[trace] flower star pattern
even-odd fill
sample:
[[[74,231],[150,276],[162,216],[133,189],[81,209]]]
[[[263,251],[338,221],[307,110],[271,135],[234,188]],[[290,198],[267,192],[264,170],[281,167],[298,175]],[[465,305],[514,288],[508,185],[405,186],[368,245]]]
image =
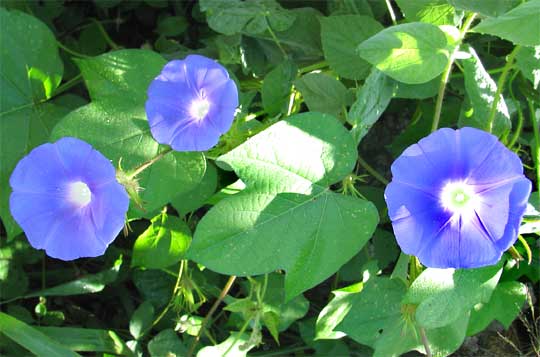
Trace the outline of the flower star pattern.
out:
[[[165,65],[162,71],[149,86],[148,93],[148,99],[145,107],[152,135],[158,143],[170,145],[175,151],[205,151],[215,146],[218,142],[220,135],[228,131],[232,123],[238,103],[238,91],[235,83],[229,76],[225,68],[213,60],[199,55],[189,55],[183,60],[174,60]]]
[[[516,241],[520,224],[531,190],[531,182],[523,175],[523,166],[518,156],[509,150],[494,136],[486,132],[472,128],[452,129],[443,127],[405,150],[392,166],[392,182],[386,187],[385,196],[397,241],[405,253],[417,256],[425,266],[437,268],[472,268],[495,264],[504,252]]]
[[[49,256],[64,260],[71,260],[82,257],[94,257],[102,255],[123,227],[129,204],[129,198],[124,187],[117,182],[114,168],[110,161],[84,141],[75,138],[65,137],[52,144],[48,143],[38,146],[18,163],[10,178],[10,184],[13,190],[10,199],[10,208],[11,214],[24,231],[31,245],[37,249],[44,249]]]

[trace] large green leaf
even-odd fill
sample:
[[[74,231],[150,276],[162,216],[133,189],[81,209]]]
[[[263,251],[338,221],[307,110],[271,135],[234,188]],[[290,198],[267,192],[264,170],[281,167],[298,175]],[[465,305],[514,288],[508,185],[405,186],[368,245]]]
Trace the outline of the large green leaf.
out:
[[[165,60],[155,52],[140,50],[120,50],[89,59],[77,60],[92,99],[91,103],[67,115],[55,128],[51,136],[53,140],[65,136],[72,136],[80,138],[90,143],[116,165],[120,163],[124,170],[131,170],[152,159],[166,148],[156,142],[151,135],[144,107],[148,85],[160,71],[165,64]],[[170,152],[139,175],[139,184],[143,189],[140,194],[147,212],[155,211],[170,201],[172,197],[191,190],[200,182],[204,174],[206,163],[203,154],[192,152]],[[129,214],[130,218],[142,217],[145,213],[132,205]]]
[[[515,281],[506,281],[498,284],[493,293],[489,302],[475,306],[471,313],[470,321],[467,332],[468,335],[473,335],[482,331],[495,319],[502,323],[505,328],[508,329],[521,310],[526,300],[527,294],[527,287],[522,283]]]
[[[175,331],[171,329],[165,329],[155,336],[148,344],[148,348],[149,352],[152,357],[175,356],[182,356],[187,355],[188,350],[187,349],[182,342]]]
[[[163,212],[151,220],[151,225],[136,239],[133,249],[132,266],[140,266],[150,269],[162,269],[170,266],[180,261],[183,257],[188,248],[191,241],[191,233],[189,228],[185,222],[177,217],[169,215]]]
[[[47,141],[50,132],[58,120],[65,114],[61,108],[46,102],[51,97],[61,81],[64,67],[59,56],[55,38],[47,26],[36,18],[18,11],[10,11],[0,8],[0,215],[9,237],[19,233],[20,229],[9,213],[9,197],[10,193],[9,178],[17,162],[34,147]]]
[[[488,302],[501,274],[502,270],[499,264],[485,268],[452,270],[454,269],[438,269],[428,268],[413,282],[404,300],[405,303],[418,305],[415,315],[418,324],[430,329],[445,326],[452,323],[478,303]]]
[[[523,3],[504,14],[496,18],[489,18],[485,19],[479,24],[472,29],[474,31],[486,34],[494,35],[519,45],[530,46],[540,45],[540,0],[532,0]]]
[[[173,198],[171,203],[181,217],[203,206],[208,199],[215,193],[218,183],[218,173],[215,165],[209,163],[204,176],[200,183],[196,187],[189,191]]]
[[[435,24],[436,25],[453,25],[455,12],[454,8],[445,0],[395,0],[404,14],[406,19],[410,22],[418,21]]]
[[[355,50],[358,45],[367,39],[383,29],[382,25],[371,17],[358,15],[340,15],[321,18],[321,38],[324,54],[331,68],[339,75],[346,78],[355,79],[363,79],[368,75],[371,65],[360,57]]]
[[[0,332],[5,335],[29,351],[39,356],[58,356],[67,357],[80,355],[72,351],[58,342],[50,338],[38,330],[15,318],[0,311]]]
[[[459,121],[459,126],[469,126],[481,129],[486,129],[497,90],[497,85],[483,66],[480,59],[472,47],[468,46],[463,50],[469,53],[469,58],[462,60],[464,72],[465,86],[467,96],[461,111]],[[511,127],[509,112],[504,98],[500,95],[493,123],[493,133],[500,137],[509,132]]]
[[[39,331],[54,340],[74,351],[89,352],[103,352],[126,356],[133,356],[131,352],[117,334],[111,330],[105,330],[85,328],[61,327],[34,327]]]
[[[373,356],[382,357],[399,356],[408,351],[415,350],[425,353],[413,316],[414,309],[412,305],[401,304],[406,292],[406,286],[402,281],[381,277],[373,277],[368,280],[361,292],[346,295],[348,313],[336,327],[337,331],[343,331],[357,342],[371,346],[375,351]],[[427,329],[426,334],[434,356],[447,356],[458,348],[464,340],[468,318],[468,314],[461,314],[455,322],[441,328]],[[337,317],[342,318],[338,313]]]
[[[247,354],[254,346],[250,339],[250,335],[246,333],[233,332],[227,339],[219,344],[212,346],[207,346],[198,351],[197,357],[213,357],[217,356],[226,357],[243,357],[247,356]]]
[[[247,2],[236,0],[201,0],[200,3],[201,10],[206,12],[209,27],[218,32],[228,35],[244,32],[250,34],[258,34],[266,31],[269,27],[274,31],[283,31],[288,29],[293,23],[295,19],[295,14],[284,9],[275,0],[255,0]]]
[[[448,2],[458,9],[465,10],[478,13],[487,16],[498,16],[508,11],[512,8],[520,4],[521,0],[454,0],[448,0]]]
[[[246,191],[222,200],[208,212],[198,225],[188,256],[211,269],[224,274],[239,275],[255,275],[282,269],[287,271],[285,286],[287,300],[327,278],[359,251],[371,236],[378,221],[377,209],[370,202],[328,191],[330,185],[339,181],[354,168],[356,157],[356,147],[350,135],[334,117],[317,113],[307,113],[294,116],[276,124],[220,158],[219,162],[232,168],[248,187]]]
[[[441,74],[447,64],[454,45],[450,36],[446,36],[444,32],[436,26],[431,24],[417,22],[389,27],[363,42],[358,48],[359,55],[383,72],[393,78],[404,83],[413,84],[425,83]]]
[[[349,93],[344,85],[336,79],[328,75],[320,73],[309,73],[297,79],[294,84],[301,93],[309,109],[314,111],[331,114],[337,117],[342,113],[344,109],[350,101]]]
[[[366,135],[370,129],[382,115],[389,104],[396,90],[396,82],[395,82],[377,69],[373,69],[363,86],[358,92],[356,101],[352,105],[347,117],[347,121],[352,125],[351,133],[358,144]]]

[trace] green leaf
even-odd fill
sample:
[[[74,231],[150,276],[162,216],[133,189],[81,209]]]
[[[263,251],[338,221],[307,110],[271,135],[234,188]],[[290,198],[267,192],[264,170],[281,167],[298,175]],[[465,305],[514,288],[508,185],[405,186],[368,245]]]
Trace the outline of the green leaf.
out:
[[[207,16],[208,26],[215,31],[228,35],[244,32],[248,34],[258,34],[266,31],[269,27],[275,31],[282,31],[286,30],[293,24],[295,17],[293,13],[284,9],[275,0],[255,0],[247,2],[236,0],[200,0],[200,6],[201,10],[206,12]]]
[[[217,356],[226,357],[243,357],[247,356],[247,352],[254,347],[250,342],[250,336],[244,333],[240,334],[239,332],[232,332],[230,336],[226,340],[219,344],[214,346],[208,346],[203,348],[197,353],[197,357],[213,357]]]
[[[518,45],[531,46],[535,46],[540,45],[540,0],[532,0],[525,2],[506,13],[498,17],[485,19],[472,29],[473,31],[497,36],[503,39],[508,40]]]
[[[369,280],[361,291],[347,298],[349,311],[343,320],[336,327],[338,331],[342,331],[359,343],[373,346],[375,342],[378,338],[386,329],[390,328],[401,319],[401,301],[406,291],[406,285],[400,281],[382,277],[376,277]]]
[[[153,305],[149,302],[145,301],[136,309],[131,317],[129,324],[129,330],[131,334],[135,339],[139,339],[139,337],[143,336],[146,330],[151,327],[153,321],[154,315],[154,309]]]
[[[378,32],[383,30],[383,26],[371,17],[358,15],[342,15],[321,18],[321,40],[325,57],[332,69],[340,76],[351,79],[363,79],[368,75],[371,65],[362,59],[355,50],[358,45]]]
[[[344,85],[336,79],[325,74],[319,73],[309,73],[297,79],[294,84],[301,93],[310,111],[332,114],[337,117],[342,113],[344,109],[350,102],[349,98],[349,93]]]
[[[148,85],[161,70],[166,61],[157,53],[142,50],[120,50],[89,59],[77,60],[93,102],[72,112],[59,122],[50,137],[54,140],[64,136],[74,136],[89,142],[116,165],[120,164],[124,170],[130,171],[155,157],[166,148],[158,144],[151,135],[144,107]],[[201,153],[191,152],[170,152],[139,175],[138,183],[143,189],[140,193],[146,212],[152,212],[159,209],[173,197],[193,189],[202,179],[206,166],[205,158]],[[127,217],[132,218],[142,217],[146,214],[133,206],[133,202]]]
[[[350,310],[352,306],[355,294],[361,291],[363,287],[363,283],[360,282],[344,288],[332,291],[333,298],[321,311],[317,319],[315,334],[315,339],[339,339],[345,336],[345,333],[335,330],[336,326],[341,323]]]
[[[148,349],[151,357],[178,356],[186,356],[188,351],[176,333],[171,329],[165,329],[153,338],[148,344]]]
[[[502,272],[500,265],[476,269],[462,269],[458,270],[448,269],[437,269],[429,268],[423,271],[419,277],[412,284],[405,298],[403,303],[418,304],[415,316],[418,324],[429,329],[446,326],[452,323],[478,303],[488,302]]]
[[[533,84],[534,89],[538,90],[540,83],[540,46],[533,47],[524,47],[520,49],[516,56],[516,64],[526,78],[530,80]]]
[[[55,286],[55,287],[44,289],[27,295],[24,297],[59,296],[65,296],[95,293],[102,291],[106,285],[116,281],[122,262],[122,255],[114,263],[113,267],[109,269],[96,274],[85,276],[73,281]]]
[[[413,305],[403,305],[402,300],[406,292],[406,285],[400,280],[389,279],[385,277],[375,277],[368,280],[362,292],[349,294],[346,298],[348,305],[349,312],[337,326],[337,331],[342,331],[359,343],[371,346],[375,351],[373,355],[378,357],[399,356],[408,351],[413,350],[425,353],[413,316],[414,310]],[[450,325],[434,329],[427,329],[426,333],[434,356],[446,356],[453,352],[460,346],[464,339],[468,318],[468,314],[462,314]]]
[[[2,312],[0,312],[0,332],[17,343],[29,351],[39,356],[81,356],[49,337],[38,330],[18,320],[13,317]]]
[[[487,328],[490,323],[495,319],[502,323],[505,328],[508,329],[521,310],[527,298],[527,287],[522,283],[515,281],[500,282],[493,292],[489,302],[475,306],[471,313],[471,317],[467,331],[467,335],[471,336],[476,334]]]
[[[151,225],[136,240],[133,248],[132,267],[139,266],[149,269],[162,269],[170,266],[180,261],[184,256],[188,248],[191,241],[191,233],[189,228],[185,222],[179,218],[162,213],[151,220]]]
[[[5,227],[8,237],[12,237],[19,233],[20,229],[9,213],[9,199],[10,193],[9,178],[17,162],[33,148],[47,141],[50,132],[56,123],[66,112],[59,107],[46,102],[52,95],[60,83],[63,72],[63,65],[58,53],[55,37],[46,25],[34,17],[18,11],[10,11],[0,8],[0,193],[0,216]]]
[[[161,308],[169,302],[176,278],[160,270],[138,270],[133,271],[133,282],[142,296],[144,301],[150,302],[157,308]]]
[[[497,85],[483,66],[480,59],[473,48],[469,46],[464,46],[463,51],[468,53],[470,57],[461,61],[464,70],[465,88],[467,96],[461,111],[459,121],[459,126],[466,126],[475,127],[481,129],[486,129],[488,120],[497,90]],[[497,107],[493,124],[493,128],[492,133],[500,137],[503,136],[510,131],[511,126],[510,117],[506,103],[501,94]]]
[[[289,102],[289,98],[291,91],[293,82],[297,74],[297,66],[292,60],[286,60],[268,73],[264,79],[261,92],[263,106],[268,115],[273,116],[281,113],[286,114]]]
[[[125,344],[115,332],[111,330],[105,330],[84,328],[62,327],[36,327],[36,329],[50,338],[57,341],[66,347],[74,351],[87,352],[101,352],[127,356],[131,356],[132,354]]]
[[[493,17],[503,14],[512,8],[520,4],[521,0],[455,0],[448,0],[449,3],[458,9],[465,10],[478,13],[482,15]]]
[[[179,16],[167,16],[158,22],[158,27],[157,25],[156,31],[160,34],[166,36],[178,36],[185,32],[188,27],[188,23],[185,17]]]
[[[450,40],[450,36],[446,36],[444,32],[435,25],[417,22],[418,23],[403,24],[387,28],[362,43],[357,49],[360,56],[375,66],[382,72],[399,81],[410,84],[416,84],[428,82],[442,73],[447,64],[454,45]]]
[[[429,81],[421,84],[408,84],[396,81],[396,87],[395,98],[416,99],[425,99],[433,97],[437,95],[441,80],[441,75]]]
[[[190,212],[194,211],[204,205],[207,200],[215,193],[218,182],[218,175],[216,167],[212,164],[209,163],[204,176],[200,183],[193,189],[172,199],[171,203],[181,217]]]
[[[363,87],[358,91],[357,98],[351,107],[346,120],[352,125],[351,133],[355,139],[356,143],[360,143],[367,134],[370,129],[377,121],[386,109],[394,95],[396,88],[395,82],[378,70],[373,69],[371,73],[365,82]]]
[[[244,192],[222,200],[204,216],[197,228],[188,256],[212,270],[229,275],[257,275],[280,269],[287,270],[285,286],[287,300],[327,278],[359,251],[371,236],[378,221],[377,211],[372,203],[356,198],[333,193],[327,187],[342,179],[354,168],[356,157],[356,147],[350,135],[335,118],[320,113],[306,113],[291,117],[272,126],[220,158],[218,162],[231,167],[248,187]]]
[[[408,21],[413,22],[417,21],[429,23],[436,25],[453,25],[454,23],[455,9],[445,0],[395,0]]]

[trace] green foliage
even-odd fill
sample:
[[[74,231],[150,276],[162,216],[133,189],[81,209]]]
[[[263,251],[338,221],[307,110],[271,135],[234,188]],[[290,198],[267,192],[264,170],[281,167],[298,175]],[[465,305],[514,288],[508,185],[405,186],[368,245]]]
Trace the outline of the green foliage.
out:
[[[63,65],[59,57],[55,38],[48,27],[32,16],[16,11],[10,11],[0,8],[0,74],[2,79],[0,83],[0,189],[0,215],[10,238],[21,231],[13,220],[8,209],[8,202],[10,191],[9,178],[17,162],[34,147],[47,141],[50,133],[56,123],[67,111],[61,107],[48,102],[61,82],[63,71]],[[32,36],[26,36],[30,32]]]
[[[261,90],[262,101],[264,109],[270,116],[281,114],[279,113],[286,114],[288,109],[289,101],[293,82],[296,78],[297,74],[297,66],[292,60],[287,60],[277,66],[265,76]]]
[[[345,78],[354,79],[364,79],[368,75],[370,68],[370,64],[360,58],[355,49],[361,43],[383,29],[382,25],[371,17],[358,15],[340,15],[338,16],[332,16],[320,19],[321,23],[321,38],[325,57],[334,71],[339,75]]]
[[[429,23],[436,25],[454,25],[455,9],[445,0],[396,0],[397,3],[404,14],[406,19],[410,22],[414,22],[417,21]]]
[[[478,56],[472,47],[468,47],[466,50],[470,57],[461,61],[464,69],[465,89],[467,95],[461,110],[459,121],[460,126],[476,127],[482,129],[488,128],[488,122],[497,91],[497,85],[483,66]],[[504,98],[500,94],[493,122],[493,133],[499,137],[505,135],[510,131],[511,125],[509,112]]]
[[[378,220],[374,206],[369,202],[329,192],[326,187],[344,177],[352,168],[355,156],[352,138],[334,118],[320,114],[313,113],[299,115],[276,124],[218,160],[231,167],[247,185],[248,191],[244,194],[235,195],[220,202],[199,223],[188,257],[220,273],[239,275],[253,275],[271,272],[276,269],[285,269],[287,273],[285,284],[287,300],[317,284],[334,272],[357,252],[370,237]],[[235,249],[229,249],[233,243]]]
[[[188,248],[191,241],[191,233],[189,227],[180,219],[162,212],[161,214],[153,218],[149,227],[136,239],[133,249],[133,255],[131,265],[134,267],[139,266],[150,269],[159,269],[168,267],[180,261],[184,256]]]
[[[346,87],[339,81],[327,75],[319,73],[309,73],[297,79],[294,83],[302,95],[309,109],[314,112],[318,112],[330,114],[339,117],[340,114],[349,103],[349,96]]]
[[[428,82],[442,73],[447,64],[454,45],[449,39],[444,32],[434,25],[426,23],[417,22],[394,26],[387,28],[360,44],[358,51],[359,55],[372,64],[378,69],[398,81],[410,84],[416,84]]]
[[[494,35],[519,45],[530,46],[535,46],[540,45],[540,0],[530,0],[495,18],[489,18],[484,20],[479,24],[473,28],[474,31],[486,34]]]

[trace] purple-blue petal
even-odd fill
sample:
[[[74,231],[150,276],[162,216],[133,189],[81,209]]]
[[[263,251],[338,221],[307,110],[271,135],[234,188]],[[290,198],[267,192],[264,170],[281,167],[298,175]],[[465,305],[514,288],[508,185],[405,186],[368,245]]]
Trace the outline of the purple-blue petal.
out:
[[[37,249],[44,249],[49,256],[65,260],[70,260],[82,257],[93,257],[101,255],[122,229],[129,204],[129,198],[123,186],[116,181],[116,172],[111,162],[85,142],[74,138],[62,138],[55,143],[38,146],[19,162],[12,174],[10,181],[13,191],[10,197],[10,208],[11,214],[24,231],[31,245]],[[84,183],[91,193],[89,202],[81,206],[69,199],[69,186],[74,183]]]
[[[424,265],[437,268],[466,268],[479,267],[496,263],[504,252],[516,241],[521,221],[531,189],[531,183],[523,174],[523,167],[519,157],[499,142],[495,136],[475,128],[440,129],[406,149],[392,165],[393,177],[385,192],[385,196],[397,241],[403,251],[417,256]],[[443,202],[443,188],[449,183],[465,184],[474,192],[474,205],[462,211]]]
[[[214,60],[198,55],[190,55],[182,60],[174,60],[166,64],[161,72],[148,87],[148,99],[145,106],[151,132],[155,140],[160,143],[170,145],[175,151],[206,151],[217,144],[221,135],[230,129],[238,103],[238,92],[235,82],[230,79],[226,69]],[[208,111],[204,117],[196,118],[192,111],[192,104],[196,101],[208,101],[209,107]]]

